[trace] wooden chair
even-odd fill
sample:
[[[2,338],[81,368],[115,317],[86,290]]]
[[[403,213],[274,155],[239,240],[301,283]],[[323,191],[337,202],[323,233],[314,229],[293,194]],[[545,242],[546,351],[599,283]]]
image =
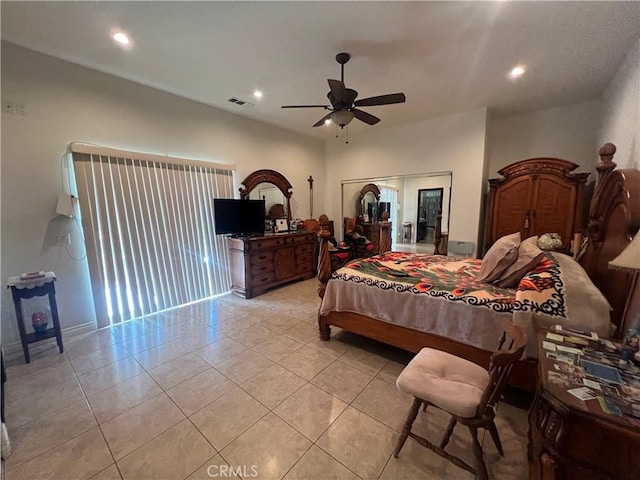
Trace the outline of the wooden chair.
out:
[[[344,217],[344,240],[346,244],[352,248],[352,254],[353,258],[367,258],[373,256],[376,250],[376,246],[374,242],[368,241],[367,243],[363,243],[353,240],[352,235],[357,232],[360,236],[364,236],[364,231],[361,225],[357,225],[355,217]]]
[[[481,446],[478,439],[478,428],[484,428],[489,431],[500,455],[504,455],[497,429],[494,422],[496,407],[505,386],[513,364],[521,358],[527,342],[526,334],[521,328],[510,322],[506,327],[497,349],[491,356],[488,371],[476,364],[442,351],[427,348],[423,348],[397,378],[397,389],[415,396],[393,455],[397,458],[408,437],[412,437],[421,445],[444,457],[458,466],[477,475],[481,480],[486,480],[488,476]],[[440,445],[436,445],[410,431],[422,404],[425,412],[428,406],[434,406],[450,414],[451,418]],[[475,461],[475,469],[459,458],[450,454],[444,450],[449,441],[455,426],[458,422],[468,427],[472,438]],[[509,346],[509,350],[503,351],[507,335],[512,339]]]
[[[308,219],[304,220],[304,230],[308,231],[312,231],[318,233],[321,231],[321,226],[318,220],[312,219]]]

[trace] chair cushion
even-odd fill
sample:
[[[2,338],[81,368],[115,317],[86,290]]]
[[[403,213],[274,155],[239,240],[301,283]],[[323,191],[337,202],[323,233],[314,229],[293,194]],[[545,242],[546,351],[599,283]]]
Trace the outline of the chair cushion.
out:
[[[442,351],[428,348],[423,348],[411,361],[398,377],[396,384],[398,389],[420,399],[427,401],[448,412],[463,418],[469,418],[475,415],[483,393],[489,382],[489,373],[483,368],[476,364]]]

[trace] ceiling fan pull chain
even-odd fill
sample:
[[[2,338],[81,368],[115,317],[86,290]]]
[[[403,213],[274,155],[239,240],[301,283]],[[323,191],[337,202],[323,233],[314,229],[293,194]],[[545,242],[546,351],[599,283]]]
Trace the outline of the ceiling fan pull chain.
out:
[[[346,139],[345,144],[348,144],[349,142],[349,128],[347,124],[346,129]]]

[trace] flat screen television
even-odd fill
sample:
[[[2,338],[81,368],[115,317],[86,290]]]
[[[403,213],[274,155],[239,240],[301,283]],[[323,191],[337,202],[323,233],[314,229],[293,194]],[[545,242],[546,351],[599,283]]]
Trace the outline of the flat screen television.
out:
[[[253,234],[263,234],[265,225],[265,204],[264,200],[254,200],[222,199],[216,198],[214,201],[214,222],[216,234],[230,234],[238,236],[247,236]]]

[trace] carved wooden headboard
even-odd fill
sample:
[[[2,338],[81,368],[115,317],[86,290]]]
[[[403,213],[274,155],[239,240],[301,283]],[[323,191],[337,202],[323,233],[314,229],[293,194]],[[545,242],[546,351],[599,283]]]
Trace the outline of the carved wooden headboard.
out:
[[[588,245],[585,253],[580,262],[587,272],[593,282],[608,300],[612,308],[611,321],[619,327],[615,336],[623,336],[626,328],[622,323],[626,305],[633,283],[632,274],[608,269],[608,262],[616,257],[631,241],[640,228],[640,171],[633,169],[615,169],[616,163],[612,160],[616,150],[615,144],[607,143],[599,149],[600,160],[596,166],[598,178],[590,205],[587,231]],[[635,288],[640,288],[636,283]]]

